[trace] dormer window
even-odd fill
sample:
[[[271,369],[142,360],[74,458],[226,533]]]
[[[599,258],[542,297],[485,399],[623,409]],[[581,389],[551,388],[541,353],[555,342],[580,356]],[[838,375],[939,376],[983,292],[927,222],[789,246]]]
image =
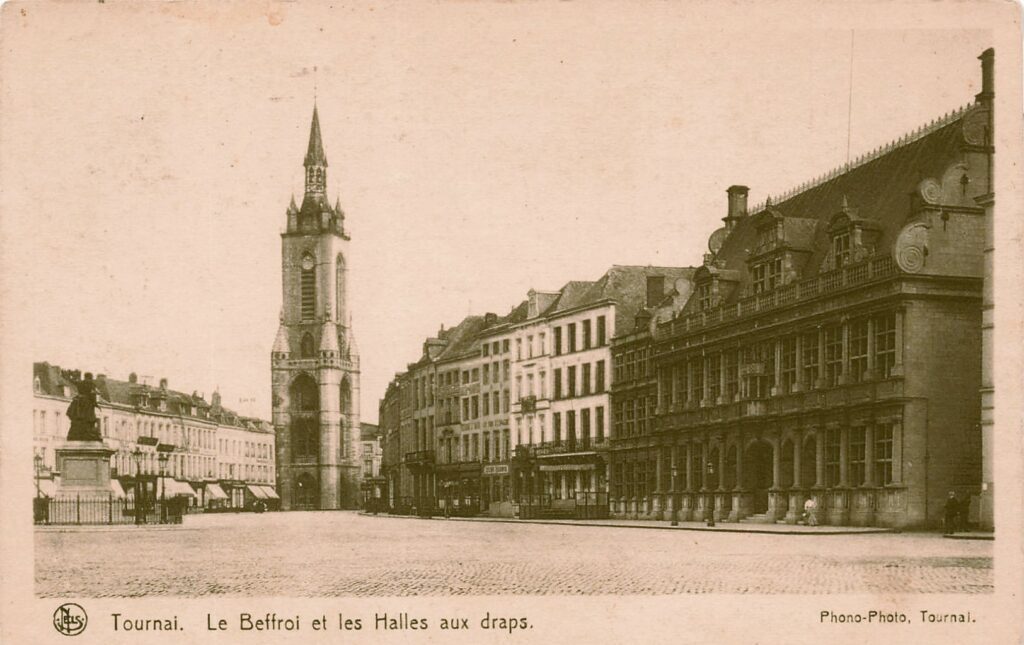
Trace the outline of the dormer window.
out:
[[[755,294],[771,290],[782,283],[782,257],[775,257],[756,264],[752,267],[753,285],[753,290]]]
[[[713,303],[712,294],[712,283],[709,281],[700,285],[697,290],[699,307],[702,311],[710,309]]]
[[[851,251],[850,236],[849,230],[846,232],[837,234],[833,237],[832,246],[835,268],[839,269],[849,264]]]

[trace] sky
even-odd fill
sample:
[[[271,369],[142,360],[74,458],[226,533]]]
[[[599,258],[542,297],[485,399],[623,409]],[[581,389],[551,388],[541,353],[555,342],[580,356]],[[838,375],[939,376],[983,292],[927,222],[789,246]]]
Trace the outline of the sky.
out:
[[[980,88],[979,53],[991,44],[988,31],[878,29],[868,16],[852,30],[821,28],[806,20],[776,24],[712,5],[527,3],[360,4],[164,4],[28,5],[6,11],[4,68],[3,236],[9,289],[5,298],[32,326],[24,347],[34,359],[126,379],[130,371],[188,392],[221,392],[225,405],[254,416],[270,417],[270,354],[281,304],[280,237],[290,196],[301,198],[303,161],[315,92],[328,162],[329,199],[340,198],[351,237],[349,293],[362,366],[362,420],[376,422],[378,401],[393,375],[418,358],[423,338],[474,313],[507,313],[531,288],[554,291],[570,280],[597,280],[612,264],[699,265],[710,233],[722,224],[729,184],[749,185],[752,204],[816,177],[903,134],[972,100]]]

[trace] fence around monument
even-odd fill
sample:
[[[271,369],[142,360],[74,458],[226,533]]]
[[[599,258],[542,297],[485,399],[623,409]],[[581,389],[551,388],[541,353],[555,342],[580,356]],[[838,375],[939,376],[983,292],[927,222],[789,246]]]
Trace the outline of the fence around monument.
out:
[[[41,497],[33,499],[34,525],[105,525],[181,523],[185,504],[178,499],[142,501],[138,507],[132,499],[118,499],[112,495],[107,498],[91,496],[64,497],[58,498]]]

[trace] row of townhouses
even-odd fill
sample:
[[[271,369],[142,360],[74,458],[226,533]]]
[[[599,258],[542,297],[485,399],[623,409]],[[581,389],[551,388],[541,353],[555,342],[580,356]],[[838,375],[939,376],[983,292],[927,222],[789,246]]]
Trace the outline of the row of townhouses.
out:
[[[424,341],[420,358],[392,380],[380,404],[382,471],[388,505],[395,512],[485,513],[498,516],[625,517],[657,519],[796,522],[811,498],[820,522],[919,528],[939,523],[947,494],[970,496],[975,520],[991,527],[992,334],[992,50],[982,54],[982,89],[974,101],[841,168],[761,205],[748,208],[746,186],[729,187],[723,226],[709,235],[708,252],[697,267],[614,266],[596,282],[569,282],[556,292],[533,291],[506,315],[472,316]]]
[[[103,443],[115,452],[111,457],[111,498],[143,496],[149,499],[183,497],[193,510],[248,510],[258,501],[273,509],[280,502],[276,491],[275,442],[273,427],[266,421],[241,416],[222,406],[219,393],[213,392],[210,402],[195,392],[188,394],[170,389],[166,378],[155,385],[146,383],[133,373],[126,382],[99,374],[95,380],[99,409],[97,413]],[[50,497],[56,492],[61,474],[56,468],[56,449],[63,445],[69,429],[67,411],[83,375],[79,370],[66,370],[46,362],[34,363],[33,386],[34,391],[33,434],[36,497]]]

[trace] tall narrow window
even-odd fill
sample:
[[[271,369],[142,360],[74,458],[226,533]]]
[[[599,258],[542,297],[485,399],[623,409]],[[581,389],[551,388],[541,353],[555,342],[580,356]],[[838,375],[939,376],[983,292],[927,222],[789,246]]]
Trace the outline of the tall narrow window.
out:
[[[566,330],[567,328],[567,351],[571,353],[576,351],[576,324],[568,324]]]
[[[725,374],[725,388],[726,402],[733,401],[738,391],[739,384],[738,369],[738,355],[736,351],[727,351],[723,353]]]
[[[804,334],[802,338],[802,357],[803,383],[807,389],[811,389],[815,386],[815,382],[819,377],[819,350],[818,333],[816,330]]]
[[[302,320],[311,320],[315,317],[316,307],[315,261],[313,257],[307,254],[302,259],[300,275],[300,296],[301,304],[300,309]]]
[[[711,403],[714,404],[721,394],[721,381],[722,355],[716,353],[709,357],[708,362],[709,368],[708,373],[709,377],[708,380],[709,398]]]
[[[596,326],[596,342],[597,346],[604,346],[606,343],[606,317],[603,315],[597,317]]]
[[[554,337],[554,345],[553,352],[556,356],[562,354],[562,327],[555,327],[553,331]]]
[[[850,371],[849,376],[851,382],[860,382],[863,378],[867,369],[868,349],[868,322],[866,318],[854,321],[850,324],[849,341],[849,359]]]
[[[552,414],[552,426],[553,434],[552,441],[557,445],[561,443],[561,413],[556,412]]]
[[[825,473],[827,486],[835,486],[839,484],[841,471],[840,466],[840,461],[841,451],[840,447],[841,437],[841,431],[837,428],[826,429],[825,442]]]
[[[605,389],[605,376],[606,364],[604,360],[602,360],[597,362],[596,366],[594,391],[597,393],[602,393]]]
[[[845,266],[849,263],[850,255],[850,234],[847,232],[836,235],[833,239],[833,252],[835,263],[835,268],[839,269]]]
[[[833,387],[839,384],[842,373],[843,347],[842,329],[838,325],[825,329],[825,379],[827,387]]]
[[[595,409],[595,439],[598,443],[604,440],[605,432],[605,426],[604,407],[600,406]]]
[[[567,387],[567,396],[572,397],[576,396],[576,366],[567,366],[567,376],[568,380]]]
[[[703,383],[704,385],[702,359],[693,359],[688,363],[689,379],[689,395],[688,400],[691,405],[698,405],[703,397]]]
[[[786,393],[791,392],[796,381],[796,341],[795,337],[788,337],[781,340],[781,392]]]
[[[885,485],[893,483],[893,423],[884,423],[874,426],[874,437],[875,483],[879,485]]]
[[[590,416],[591,412],[590,409],[583,409],[580,413],[580,434],[584,447],[588,447],[590,440]]]
[[[570,410],[566,412],[566,437],[571,449],[575,445],[576,439],[575,416],[575,412]]]
[[[582,349],[589,349],[591,346],[591,322],[589,319],[582,321]]]
[[[590,363],[586,363],[582,365],[581,386],[581,395],[586,395],[590,394],[591,372],[592,367]]]
[[[562,378],[561,374],[562,372],[560,368],[556,368],[553,372],[554,386],[554,393],[553,395],[556,400],[562,398]]]
[[[860,486],[865,482],[866,466],[866,429],[862,426],[858,427],[852,427],[849,432],[849,480],[848,484],[852,486]]]
[[[895,363],[896,347],[895,312],[889,312],[875,317],[874,321],[875,347],[875,368],[878,372],[880,378],[889,378],[892,374],[893,367]]]

